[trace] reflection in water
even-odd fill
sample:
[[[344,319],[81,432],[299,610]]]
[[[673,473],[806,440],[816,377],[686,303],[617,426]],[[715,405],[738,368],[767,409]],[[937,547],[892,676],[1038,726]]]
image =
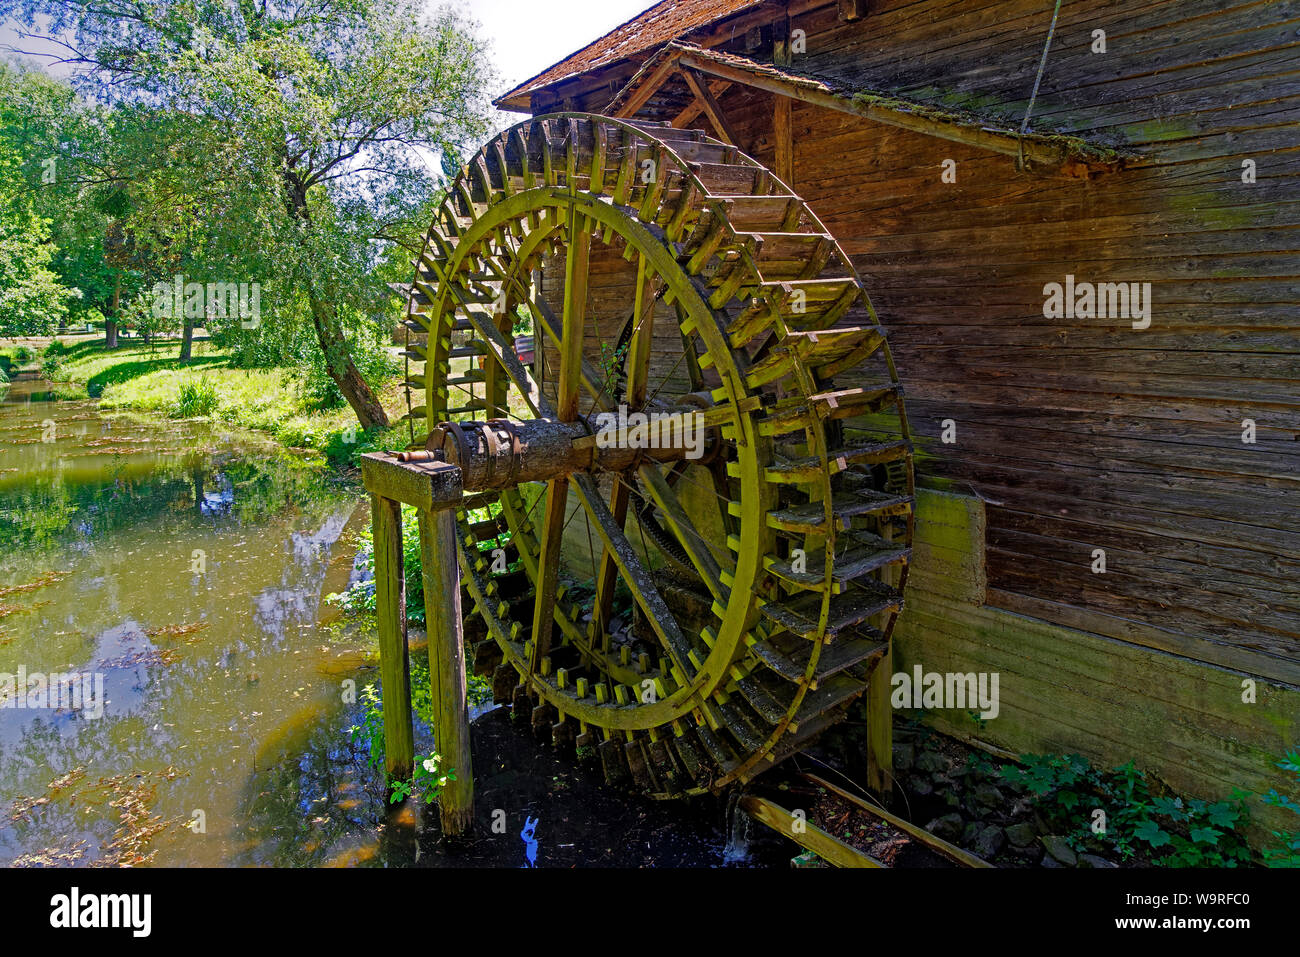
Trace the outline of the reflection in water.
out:
[[[347,588],[356,549],[349,544],[368,514],[355,491],[331,486],[320,473],[262,440],[213,425],[100,416],[91,402],[42,402],[39,383],[18,379],[0,409],[0,672],[91,672],[103,676],[106,704],[98,721],[83,712],[0,708],[0,863],[325,866],[718,865],[724,840],[717,807],[704,803],[687,807],[630,799],[605,787],[597,771],[577,768],[513,728],[504,710],[488,711],[473,724],[478,838],[466,842],[440,838],[435,810],[416,800],[394,809],[346,729],[361,722],[360,707],[345,690],[378,681],[370,637],[338,623],[338,610],[322,605],[322,596]],[[417,727],[417,753],[435,750],[428,727]],[[505,812],[509,829],[494,829],[496,811]]]
[[[120,855],[123,833],[164,825],[151,842],[158,864],[225,864],[246,834],[239,806],[264,741],[293,739],[305,726],[342,744],[347,736],[338,677],[323,675],[315,666],[349,650],[359,657],[365,648],[317,629],[322,595],[345,586],[351,555],[341,543],[357,509],[355,495],[329,486],[319,473],[255,438],[210,425],[100,417],[91,403],[33,402],[33,388],[19,380],[0,412],[0,673],[78,671],[102,673],[107,701],[104,718],[45,710],[0,709],[0,863],[53,847],[86,862]],[[22,798],[40,802],[16,817],[11,806]],[[144,793],[125,793],[118,776],[137,783]],[[206,834],[185,828],[199,810]],[[50,786],[72,774],[66,789]]]

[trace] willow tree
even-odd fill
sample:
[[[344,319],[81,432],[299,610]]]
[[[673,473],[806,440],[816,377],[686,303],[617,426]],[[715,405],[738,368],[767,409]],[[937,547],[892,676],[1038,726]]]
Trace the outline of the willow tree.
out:
[[[490,76],[484,47],[467,23],[447,8],[429,14],[421,0],[0,0],[0,14],[21,22],[28,35],[57,45],[81,92],[105,102],[164,109],[193,123],[199,140],[219,134],[223,146],[186,158],[216,201],[199,214],[210,248],[225,247],[228,261],[246,272],[229,280],[267,283],[304,302],[328,371],[364,427],[389,424],[382,406],[356,369],[341,314],[379,315],[391,311],[391,294],[374,269],[386,246],[414,234],[439,188],[442,156],[455,156],[486,133]]]
[[[55,227],[61,207],[49,201],[47,185],[57,178],[58,154],[56,131],[68,125],[62,118],[72,112],[71,93],[42,75],[0,63],[0,336],[46,336],[66,320],[69,308],[82,293],[61,279],[56,261]]]

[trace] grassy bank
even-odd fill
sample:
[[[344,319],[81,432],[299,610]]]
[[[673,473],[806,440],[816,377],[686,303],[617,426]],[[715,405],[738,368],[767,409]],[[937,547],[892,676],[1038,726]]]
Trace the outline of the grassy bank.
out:
[[[337,462],[351,460],[360,450],[401,443],[397,428],[384,435],[360,435],[351,408],[320,409],[302,387],[302,377],[289,369],[244,369],[232,367],[230,357],[207,342],[196,342],[192,359],[181,362],[170,342],[153,350],[136,342],[108,351],[99,339],[68,343],[44,353],[38,345],[32,365],[54,383],[54,390],[62,399],[97,398],[102,409],[140,412],[175,418],[204,418],[269,433],[288,447],[318,450]],[[379,394],[393,421],[406,411],[398,375],[384,383]]]

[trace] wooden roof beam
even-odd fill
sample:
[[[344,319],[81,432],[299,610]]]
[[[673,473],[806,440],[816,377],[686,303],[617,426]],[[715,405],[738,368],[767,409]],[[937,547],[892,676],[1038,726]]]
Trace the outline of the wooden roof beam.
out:
[[[738,137],[723,113],[716,99],[698,73],[685,67],[681,72],[695,99],[712,124],[720,139],[732,146],[737,146]],[[672,58],[668,58],[668,62],[672,62]]]
[[[635,116],[640,110],[662,86],[677,68],[677,64],[674,58],[666,57],[634,92],[615,115],[619,118],[630,118]]]
[[[752,70],[689,50],[678,50],[674,58],[685,74],[692,71],[794,99],[817,106],[862,117],[877,122],[1015,157],[1023,156],[1028,164],[1058,169],[1069,175],[1084,176],[1118,168],[1123,160],[1118,154],[1079,142],[1073,145],[1048,141],[1044,136],[1030,133],[1021,138],[1015,131],[995,129],[973,123],[963,123],[957,117],[945,115],[941,109],[901,103],[895,107],[887,96],[852,96],[833,92],[817,82],[780,77],[763,70]]]
[[[670,126],[683,130],[703,112],[703,105],[697,98],[680,113],[670,121]],[[708,88],[714,97],[718,97],[733,85],[729,81],[714,79],[709,82]]]

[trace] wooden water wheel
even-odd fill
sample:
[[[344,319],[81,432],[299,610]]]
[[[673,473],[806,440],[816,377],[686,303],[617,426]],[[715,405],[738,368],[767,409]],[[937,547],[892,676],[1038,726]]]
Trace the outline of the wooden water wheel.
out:
[[[837,243],[803,201],[753,158],[695,131],[584,114],[557,114],[531,119],[499,135],[473,157],[446,196],[417,267],[407,325],[429,339],[409,354],[427,365],[412,381],[425,390],[433,447],[464,466],[479,464],[456,520],[473,664],[536,730],[602,763],[606,777],[667,798],[743,782],[802,748],[845,714],[885,654],[899,610],[912,536],[913,471],[901,390],[886,339],[858,275]],[[704,426],[694,449],[681,436],[652,449],[633,429],[616,432],[613,446],[594,435],[602,414],[621,409]],[[526,364],[516,353],[515,331],[531,316],[536,352]]]

